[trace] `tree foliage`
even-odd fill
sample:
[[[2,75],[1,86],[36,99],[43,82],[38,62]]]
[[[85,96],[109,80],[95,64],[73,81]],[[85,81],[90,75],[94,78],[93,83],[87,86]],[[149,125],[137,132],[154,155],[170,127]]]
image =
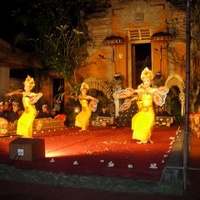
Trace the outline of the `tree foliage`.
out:
[[[76,70],[80,67],[83,60],[87,57],[86,44],[87,39],[88,39],[86,31],[83,31],[84,25],[81,20],[80,14],[81,8],[86,1],[75,0],[70,0],[66,1],[62,0],[31,0],[27,2],[24,0],[19,0],[17,5],[13,6],[12,15],[17,23],[21,25],[21,30],[16,33],[14,41],[15,46],[29,46],[29,50],[33,50],[39,56],[43,63],[45,69],[55,69],[59,74],[63,76],[70,82],[71,77],[75,75]],[[30,28],[31,32],[26,31]]]
[[[45,66],[49,67],[56,70],[60,75],[64,76],[69,82],[72,76],[76,79],[75,73],[76,69],[80,67],[82,62],[87,56],[87,54],[85,46],[86,42],[86,38],[85,34],[81,31],[81,25],[79,21],[80,16],[79,15],[80,10],[76,7],[76,9],[73,7],[77,5],[77,2],[71,1],[53,0],[47,1],[43,0],[42,3],[34,4],[32,8],[32,12],[36,9],[37,18],[34,18],[37,25],[37,29],[39,32],[38,37],[34,39],[34,44],[37,54],[39,54],[44,62]],[[73,20],[71,16],[73,12]]]
[[[191,57],[190,55],[191,60],[190,71],[190,110],[193,114],[196,111],[195,104],[198,104],[199,102],[200,82],[200,75],[199,64],[195,61],[199,60],[200,52],[200,0],[190,0],[190,8],[189,6],[190,12],[190,22],[189,20],[190,26],[190,49]],[[187,1],[175,0],[171,0],[170,3],[177,9],[185,10],[186,12],[186,5]]]

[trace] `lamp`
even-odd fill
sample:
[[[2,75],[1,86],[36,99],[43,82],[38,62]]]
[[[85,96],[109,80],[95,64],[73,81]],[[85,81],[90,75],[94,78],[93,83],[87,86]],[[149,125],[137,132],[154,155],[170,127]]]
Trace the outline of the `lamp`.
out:
[[[79,106],[75,106],[74,109],[74,113],[77,114],[80,112],[80,107]]]

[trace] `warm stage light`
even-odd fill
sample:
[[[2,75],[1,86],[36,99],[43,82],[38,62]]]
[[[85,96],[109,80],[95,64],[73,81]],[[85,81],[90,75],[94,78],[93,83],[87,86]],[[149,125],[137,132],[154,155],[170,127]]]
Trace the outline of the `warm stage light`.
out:
[[[71,144],[71,145],[55,146],[56,142],[57,143],[56,140],[54,144],[52,142],[51,147],[49,144],[48,146],[48,150],[45,151],[45,157],[48,158],[64,157],[80,155],[84,155],[85,154],[80,147],[78,149],[77,147],[77,143]]]
[[[81,107],[77,106],[75,107],[74,108],[74,113],[77,114],[80,112],[80,108]]]
[[[66,153],[66,150],[62,151],[53,150],[51,151],[46,151],[45,153],[45,157],[48,158],[63,157],[63,156],[68,157],[66,156],[71,156],[75,153],[73,151],[72,153],[69,149]]]

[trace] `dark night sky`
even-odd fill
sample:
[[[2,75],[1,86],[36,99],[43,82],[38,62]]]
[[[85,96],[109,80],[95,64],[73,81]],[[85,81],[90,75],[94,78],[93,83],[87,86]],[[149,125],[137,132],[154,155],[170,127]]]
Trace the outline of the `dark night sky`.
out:
[[[9,36],[9,32],[10,34],[13,28],[12,21],[10,15],[10,8],[11,8],[9,4],[10,0],[7,1],[6,0],[3,6],[1,6],[0,11],[0,36],[2,39],[10,37]]]
[[[25,26],[20,22],[19,22],[15,19],[17,18],[12,16],[12,11],[15,10],[17,9],[15,8],[21,8],[19,9],[23,12],[24,9],[24,12],[28,11],[27,6],[29,6],[26,2],[25,6],[23,2],[23,4],[19,4],[20,1],[16,0],[6,0],[3,6],[1,6],[0,11],[0,38],[12,44],[14,44],[15,37],[18,33],[22,32],[31,34],[35,32],[34,31],[33,28],[35,27],[30,24],[30,26],[29,27]]]
[[[15,34],[20,31],[22,27],[14,21],[12,17],[11,16],[11,12],[14,6],[14,5],[13,0],[7,0],[6,0],[3,5],[3,6],[0,7],[0,38],[8,42],[9,43],[13,43]],[[27,74],[32,75],[33,75],[33,70],[31,69],[20,69],[14,70],[16,69],[11,69],[10,74],[11,77],[19,78],[23,78],[26,77]],[[16,3],[17,1],[18,0],[14,0]]]
[[[16,17],[12,17],[11,15],[13,10],[18,10],[15,8],[20,8],[20,12],[21,11],[27,15],[27,11],[29,10],[30,2],[33,0],[6,0],[0,8],[0,38],[11,44],[15,44],[15,38],[18,33],[22,32],[28,35],[28,37],[35,37],[37,33],[35,26],[29,22],[29,24],[25,26],[20,22],[20,23],[16,21]],[[12,68],[11,73],[11,77],[24,77],[24,74],[33,74],[32,70],[31,69],[25,70],[13,70]],[[28,52],[29,51],[34,51],[34,49],[30,49],[30,45],[25,44],[21,45],[18,44],[16,47]],[[35,35],[31,35],[31,34],[35,34]]]
[[[22,24],[16,23],[16,18],[11,17],[11,14],[13,10],[17,10],[16,8],[20,9],[20,13],[25,13],[25,15],[29,15],[28,11],[31,4],[31,2],[42,2],[42,0],[6,0],[0,8],[0,38],[7,40],[11,40],[12,41],[14,39],[13,34],[19,32],[25,28]],[[80,7],[85,13],[89,14],[107,9],[111,5],[107,3],[106,3],[96,6],[98,5],[94,2],[97,0],[88,0],[82,1],[82,4],[79,4],[79,1],[71,0],[63,0],[64,4],[68,10],[68,3],[70,6],[71,12],[70,19],[73,23],[75,20],[77,24],[77,19],[74,17],[76,16],[75,12],[79,13],[80,11]],[[29,27],[25,27],[29,29],[29,33],[34,33],[34,28],[31,24]],[[33,30],[30,31],[30,29],[33,29]]]

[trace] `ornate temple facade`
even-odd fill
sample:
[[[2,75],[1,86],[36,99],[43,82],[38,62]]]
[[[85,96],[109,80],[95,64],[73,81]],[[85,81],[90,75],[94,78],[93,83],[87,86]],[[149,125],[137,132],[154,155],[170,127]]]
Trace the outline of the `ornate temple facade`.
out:
[[[90,87],[102,91],[107,97],[112,98],[112,89],[110,87],[117,76],[124,80],[120,83],[123,88],[129,87],[136,88],[141,82],[140,77],[141,71],[146,67],[152,70],[154,74],[158,76],[162,80],[156,80],[157,85],[163,84],[170,88],[174,86],[178,88],[178,96],[181,107],[182,116],[184,112],[185,94],[184,96],[186,78],[185,74],[186,64],[186,11],[176,9],[166,0],[100,0],[96,1],[96,11],[91,14],[83,15],[83,25],[87,31],[88,39],[87,46],[88,58],[84,61],[83,65],[76,73],[77,82],[88,81]],[[63,91],[69,94],[69,86],[64,77],[59,77],[54,73],[51,77],[46,77],[40,84],[41,92],[44,92],[44,101],[49,103],[53,107],[53,101],[57,91],[62,85]],[[67,103],[67,98],[64,98],[63,106]]]
[[[120,83],[122,88],[131,87],[135,88],[141,83],[140,76],[142,70],[146,67],[152,70],[154,74],[161,76],[161,82],[157,81],[157,84],[163,84],[170,88],[175,86],[178,90],[178,97],[180,104],[181,115],[184,115],[185,94],[184,96],[185,84],[186,50],[186,12],[176,9],[166,0],[101,0],[96,4],[97,11],[84,17],[83,22],[89,38],[87,46],[88,57],[76,73],[76,79],[80,82],[87,80],[91,88],[103,91],[104,94],[112,98],[112,88],[108,87],[114,83],[116,77],[121,77],[122,82]],[[45,79],[41,86],[42,90],[47,101],[52,105],[52,101],[55,94],[53,86],[56,81],[60,81],[64,91],[68,93],[69,88],[63,77],[59,80],[56,76],[52,75],[49,79]],[[67,103],[67,98],[65,98],[63,105]]]
[[[185,66],[186,38],[186,24],[185,13],[174,9],[166,0],[153,0],[149,1],[139,0],[135,1],[129,0],[111,0],[110,3],[111,6],[105,10],[89,16],[86,22],[89,36],[91,39],[88,43],[88,47],[89,57],[86,62],[86,71],[84,68],[84,73],[80,73],[83,78],[84,79],[91,76],[107,81],[112,81],[115,74],[121,74],[124,78],[124,86],[136,87],[140,80],[139,76],[142,69],[146,66],[152,69],[154,73],[160,72],[165,79],[172,73],[176,72],[184,78],[184,73],[181,74],[182,70]]]
[[[141,71],[146,67],[151,68],[155,75],[158,74],[162,76],[163,84],[170,88],[174,86],[178,88],[179,98],[181,106],[181,113],[183,116],[184,110],[184,105],[185,101],[184,94],[185,84],[186,50],[186,12],[175,9],[170,3],[164,0],[110,0],[110,7],[100,12],[95,13],[88,17],[86,23],[90,40],[88,43],[88,47],[89,57],[85,63],[84,69],[79,71],[79,76],[83,80],[89,77],[94,77],[106,82],[111,82],[116,74],[123,77],[123,87],[131,87],[136,88],[141,81],[140,78]],[[103,4],[104,1],[99,1]]]

